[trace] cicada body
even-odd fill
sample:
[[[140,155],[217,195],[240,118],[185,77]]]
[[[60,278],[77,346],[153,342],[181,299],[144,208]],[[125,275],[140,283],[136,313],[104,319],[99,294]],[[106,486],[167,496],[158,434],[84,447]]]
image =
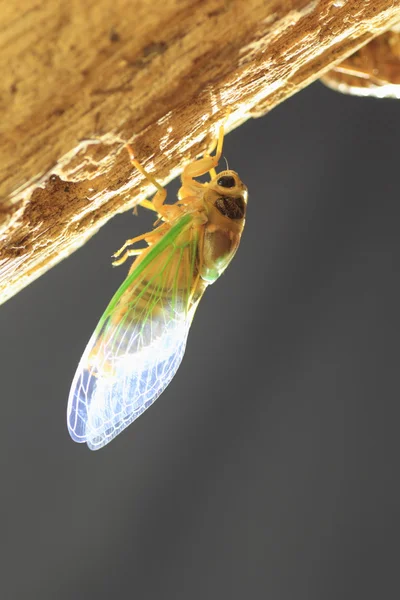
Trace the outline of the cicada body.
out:
[[[132,255],[138,255],[127,276],[104,312],[84,352],[75,375],[69,396],[67,417],[69,433],[75,442],[86,442],[93,451],[107,444],[151,405],[156,400],[173,378],[183,358],[189,329],[197,306],[207,286],[215,281],[226,268],[237,250],[244,226],[247,201],[247,190],[237,174],[229,169],[217,175],[215,170],[222,152],[223,133],[221,129],[215,157],[208,155],[188,165],[182,173],[182,184],[176,204],[164,205],[166,192],[133,157],[133,151],[129,148],[132,164],[159,189],[152,202],[144,201],[145,206],[156,211],[163,223],[153,231],[128,241],[115,256],[120,257],[114,264],[120,264]],[[201,183],[193,179],[207,172],[211,173],[211,182]],[[144,240],[149,244],[147,248],[138,250],[129,248],[139,240]]]

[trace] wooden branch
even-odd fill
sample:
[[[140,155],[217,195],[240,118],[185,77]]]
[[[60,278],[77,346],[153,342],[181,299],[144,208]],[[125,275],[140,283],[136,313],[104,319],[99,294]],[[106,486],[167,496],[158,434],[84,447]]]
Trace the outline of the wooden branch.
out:
[[[156,2],[148,0],[26,0],[22,3],[3,2],[0,20],[1,97],[0,226],[0,302],[7,299],[81,245],[112,216],[134,206],[148,191],[138,173],[133,172],[122,144],[132,140],[138,158],[164,182],[176,175],[184,161],[204,150],[226,109],[231,107],[228,130],[251,117],[264,114],[281,101],[321,76],[327,69],[391,26],[399,17],[400,0],[189,0]]]

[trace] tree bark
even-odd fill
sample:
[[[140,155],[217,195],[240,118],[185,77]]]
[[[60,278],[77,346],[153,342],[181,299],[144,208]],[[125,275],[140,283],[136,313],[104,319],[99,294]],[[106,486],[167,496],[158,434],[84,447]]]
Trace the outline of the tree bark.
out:
[[[132,169],[122,143],[132,141],[137,157],[164,183],[178,174],[183,163],[205,149],[229,107],[228,131],[249,118],[265,114],[277,104],[321,76],[329,68],[393,25],[399,18],[400,0],[165,0],[156,4],[153,0],[29,0],[16,4],[0,0],[1,123],[0,128],[0,303],[6,300],[84,243],[113,215],[133,207],[150,191],[140,175]]]

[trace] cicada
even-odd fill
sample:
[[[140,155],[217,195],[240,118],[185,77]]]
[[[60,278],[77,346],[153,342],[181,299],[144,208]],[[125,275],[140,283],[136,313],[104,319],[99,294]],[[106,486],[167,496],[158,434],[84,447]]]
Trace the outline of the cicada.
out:
[[[182,360],[191,323],[197,307],[207,286],[215,282],[224,271],[237,251],[244,227],[247,202],[247,189],[236,172],[228,169],[217,174],[216,170],[222,154],[224,132],[222,126],[211,150],[184,168],[177,200],[174,204],[166,204],[166,191],[135,158],[131,147],[127,146],[133,166],[158,189],[152,200],[145,200],[141,203],[158,214],[158,219],[152,231],[127,241],[115,255],[114,265],[122,264],[128,257],[136,256],[125,280],[112,298],[87,345],[79,364],[72,384],[68,402],[67,418],[69,433],[74,441],[87,443],[89,449],[96,450],[107,444],[148,408],[161,394],[173,378]],[[195,179],[210,174],[210,181],[203,183]],[[148,244],[145,248],[133,248],[140,240]]]

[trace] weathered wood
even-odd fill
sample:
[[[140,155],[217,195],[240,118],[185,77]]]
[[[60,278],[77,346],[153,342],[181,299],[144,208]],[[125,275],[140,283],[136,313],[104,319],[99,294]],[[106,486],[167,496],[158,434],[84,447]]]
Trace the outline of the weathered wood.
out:
[[[322,81],[329,87],[339,92],[362,96],[370,96],[379,98],[390,97],[400,99],[400,26],[397,26],[374,39],[342,62],[336,65],[322,77]]]
[[[78,247],[115,214],[134,206],[149,190],[131,167],[122,142],[132,140],[138,158],[164,182],[176,175],[184,161],[198,154],[210,141],[212,133],[228,107],[232,110],[228,124],[229,130],[250,117],[267,113],[272,107],[322,75],[328,67],[346,57],[399,19],[400,0],[165,0],[156,4],[153,0],[26,0],[20,4],[0,0],[1,143],[0,180],[0,301],[4,301]]]

